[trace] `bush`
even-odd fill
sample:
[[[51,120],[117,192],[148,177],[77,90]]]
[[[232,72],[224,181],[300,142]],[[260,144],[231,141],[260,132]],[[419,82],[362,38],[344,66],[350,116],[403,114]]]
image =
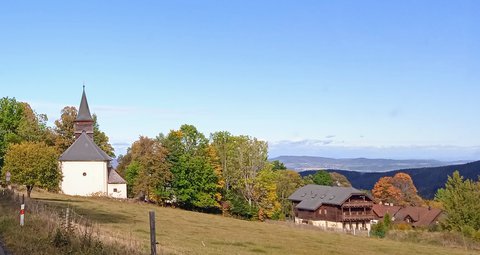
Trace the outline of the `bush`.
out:
[[[410,224],[406,223],[401,223],[397,224],[393,227],[397,230],[405,231],[410,230],[412,230],[412,228]]]
[[[372,236],[378,237],[380,238],[384,238],[388,230],[388,229],[383,222],[384,221],[381,221],[376,224],[372,225],[371,232],[370,232]]]
[[[258,208],[254,206],[250,206],[244,199],[234,192],[230,190],[227,194],[226,199],[230,202],[229,205],[230,214],[242,217],[242,218],[254,220],[257,219],[258,215]]]

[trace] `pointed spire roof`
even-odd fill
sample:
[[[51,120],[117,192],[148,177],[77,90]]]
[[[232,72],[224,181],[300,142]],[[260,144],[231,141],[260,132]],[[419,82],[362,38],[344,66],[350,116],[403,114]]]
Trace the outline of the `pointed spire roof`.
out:
[[[83,92],[81,101],[76,121],[93,121],[93,119],[90,112],[86,96],[85,89],[85,84],[83,87]]]

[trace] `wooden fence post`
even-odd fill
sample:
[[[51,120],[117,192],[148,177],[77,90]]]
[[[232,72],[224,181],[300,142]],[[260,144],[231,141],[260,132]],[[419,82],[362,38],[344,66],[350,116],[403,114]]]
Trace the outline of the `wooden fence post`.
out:
[[[66,229],[69,230],[69,223],[70,225],[69,220],[69,208],[67,207],[66,209],[65,226]]]
[[[150,211],[149,214],[150,226],[150,230],[151,248],[151,255],[157,255],[156,247],[157,241],[156,243],[156,238],[155,219],[155,213],[154,211]]]

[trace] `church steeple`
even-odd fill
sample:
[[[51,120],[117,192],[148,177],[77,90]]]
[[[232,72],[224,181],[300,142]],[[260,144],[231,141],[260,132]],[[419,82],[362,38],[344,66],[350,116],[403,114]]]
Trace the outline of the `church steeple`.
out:
[[[79,109],[76,121],[93,121],[93,119],[90,113],[88,103],[85,92],[85,84],[83,87],[83,92]]]
[[[74,128],[75,136],[76,140],[84,131],[92,140],[93,138],[93,126],[94,122],[90,112],[86,95],[85,90],[85,85],[83,85],[83,91],[79,109],[78,112],[76,120],[74,122]]]

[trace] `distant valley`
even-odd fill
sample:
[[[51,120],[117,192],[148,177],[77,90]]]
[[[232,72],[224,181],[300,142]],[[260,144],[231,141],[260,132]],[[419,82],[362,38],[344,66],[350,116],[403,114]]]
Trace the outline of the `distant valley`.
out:
[[[367,190],[371,190],[379,178],[386,176],[392,176],[399,172],[403,172],[410,175],[420,195],[424,198],[433,199],[438,189],[445,187],[448,176],[451,176],[454,171],[458,170],[462,176],[468,179],[477,180],[480,175],[480,161],[477,161],[465,164],[423,168],[414,168],[383,172],[361,172],[357,171],[335,170],[331,169],[326,171],[332,172],[336,172],[346,176],[347,178],[355,188]],[[316,173],[316,171],[309,170],[311,171],[304,171],[300,173],[303,176]]]
[[[461,161],[447,162],[435,160],[404,160],[382,159],[352,158],[338,159],[321,157],[307,156],[282,156],[270,159],[271,160],[278,160],[284,163],[287,168],[295,170],[299,172],[308,170],[331,169],[338,169],[362,172],[384,172],[401,169],[436,167],[451,165],[458,165],[472,162],[470,161]]]

